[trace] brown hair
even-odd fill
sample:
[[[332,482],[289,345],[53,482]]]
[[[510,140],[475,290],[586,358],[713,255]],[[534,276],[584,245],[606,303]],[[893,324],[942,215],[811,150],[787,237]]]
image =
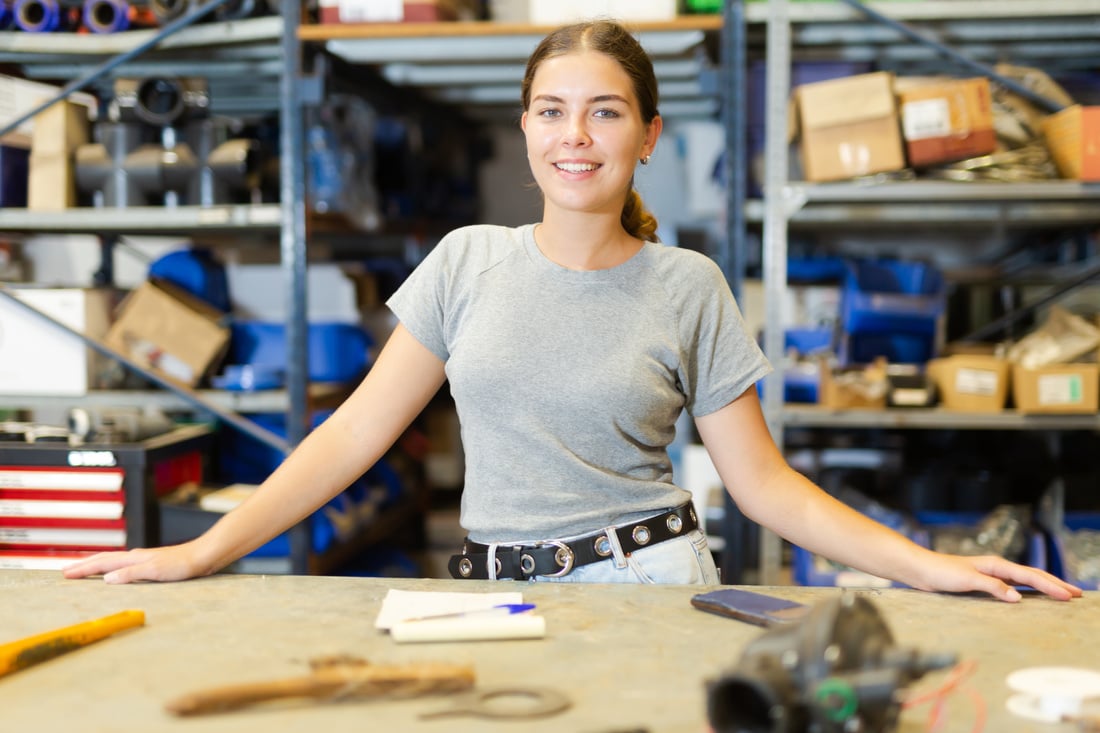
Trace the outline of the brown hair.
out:
[[[531,99],[531,88],[536,71],[543,61],[572,53],[587,51],[599,52],[615,59],[631,80],[643,122],[648,126],[658,115],[658,86],[651,60],[636,38],[621,25],[610,20],[595,20],[561,27],[552,32],[541,41],[528,60],[521,88],[523,109],[528,110]],[[657,241],[657,219],[647,210],[639,194],[631,185],[620,217],[623,227],[631,235],[647,241]]]

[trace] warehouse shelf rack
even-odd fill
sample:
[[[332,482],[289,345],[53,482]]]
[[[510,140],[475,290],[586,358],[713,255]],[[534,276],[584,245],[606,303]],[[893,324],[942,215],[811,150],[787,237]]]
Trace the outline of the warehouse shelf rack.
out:
[[[213,10],[212,2],[163,28],[106,35],[0,33],[0,60],[26,68],[29,76],[53,79],[75,77],[51,104],[101,78],[147,71],[183,76],[212,71],[216,83],[232,81],[219,92],[236,103],[211,108],[215,112],[275,112],[280,118],[280,204],[270,205],[198,207],[69,210],[61,212],[0,211],[0,232],[81,232],[104,235],[133,234],[203,233],[260,231],[279,238],[280,260],[288,295],[286,330],[288,348],[287,387],[268,408],[288,415],[286,441],[260,428],[245,431],[280,451],[299,442],[307,431],[309,404],[306,334],[306,255],[302,110],[309,80],[302,77],[301,46],[296,36],[302,13],[298,3],[283,3],[282,16],[190,25],[193,18]],[[173,393],[169,400],[208,411],[234,425],[244,421],[231,409],[238,406],[231,396],[217,400],[154,378],[153,382]],[[311,557],[309,522],[300,523],[291,534],[290,572],[307,572],[318,560]],[[117,403],[125,397],[109,393],[92,397]],[[18,402],[41,406],[42,400],[19,398]],[[90,75],[83,63],[102,62]]]
[[[787,284],[788,231],[801,226],[828,224],[852,229],[903,224],[985,226],[989,229],[1100,225],[1099,186],[1062,181],[994,184],[931,182],[884,182],[870,187],[852,183],[810,184],[788,180],[789,150],[786,135],[774,132],[787,130],[792,58],[871,60],[912,74],[952,68],[932,44],[913,43],[845,2],[799,3],[775,0],[761,7],[748,6],[750,16],[763,22],[766,54],[766,169],[763,201],[748,203],[754,221],[761,222],[766,313],[780,313]],[[1062,69],[1093,68],[1100,49],[1100,3],[1095,0],[1062,0],[1038,4],[1020,0],[934,0],[926,2],[867,2],[876,13],[905,22],[975,60],[989,64],[1006,59],[1022,64],[1038,59]],[[787,427],[1057,430],[1096,430],[1097,416],[1023,416],[1010,413],[966,417],[941,410],[838,411],[783,404],[783,335],[781,323],[770,321],[765,324],[764,350],[776,367],[763,398],[766,421],[781,447]],[[760,582],[774,581],[781,565],[781,540],[766,530],[760,534]]]

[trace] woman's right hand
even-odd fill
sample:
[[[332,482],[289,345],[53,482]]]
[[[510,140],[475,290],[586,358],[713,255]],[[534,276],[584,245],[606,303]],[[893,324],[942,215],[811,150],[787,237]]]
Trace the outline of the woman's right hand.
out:
[[[106,583],[119,584],[142,580],[155,581],[176,581],[212,574],[217,568],[202,559],[196,540],[181,544],[157,548],[140,548],[124,551],[98,553],[66,567],[62,571],[66,578],[74,579],[101,575]]]

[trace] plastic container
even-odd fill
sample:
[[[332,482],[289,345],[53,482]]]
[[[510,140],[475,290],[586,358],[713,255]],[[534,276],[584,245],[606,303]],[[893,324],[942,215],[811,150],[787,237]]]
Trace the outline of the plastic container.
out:
[[[893,260],[851,260],[844,280],[841,307],[842,326],[849,333],[893,334],[898,333],[933,334],[945,306],[945,288],[942,273],[931,265]]]
[[[367,332],[359,326],[345,323],[310,323],[307,330],[307,342],[309,366],[309,380],[313,382],[346,382],[360,378],[369,366],[369,350],[374,343]],[[229,351],[226,364],[285,369],[289,360],[285,324],[260,321],[237,321],[232,325]]]
[[[228,313],[231,309],[227,272],[223,264],[217,261],[209,250],[202,248],[187,248],[165,254],[150,264],[148,272],[149,277],[167,281],[218,309]]]

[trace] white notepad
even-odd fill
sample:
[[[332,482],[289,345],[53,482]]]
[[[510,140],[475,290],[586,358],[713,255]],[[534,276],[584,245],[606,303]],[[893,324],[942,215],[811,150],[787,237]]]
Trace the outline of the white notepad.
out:
[[[375,622],[375,627],[382,630],[390,630],[394,624],[416,618],[445,614],[484,610],[500,605],[522,603],[522,592],[475,593],[471,592],[430,592],[389,589]]]

